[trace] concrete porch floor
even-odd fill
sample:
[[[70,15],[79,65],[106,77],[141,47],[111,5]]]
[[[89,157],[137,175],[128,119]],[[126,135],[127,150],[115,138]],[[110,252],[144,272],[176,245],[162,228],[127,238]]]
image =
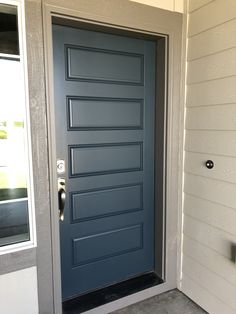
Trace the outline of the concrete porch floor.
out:
[[[171,291],[170,291],[151,298],[120,310],[114,312],[111,314],[206,314],[206,312],[193,302],[186,296],[182,293],[176,289]]]

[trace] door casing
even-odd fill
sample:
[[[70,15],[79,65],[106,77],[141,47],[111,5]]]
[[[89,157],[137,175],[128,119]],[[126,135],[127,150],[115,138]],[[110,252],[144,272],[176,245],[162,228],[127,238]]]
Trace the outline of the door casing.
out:
[[[179,96],[180,86],[173,81],[180,82],[180,70],[181,32],[182,18],[179,13],[169,13],[169,19],[173,15],[173,20],[170,26],[164,25],[161,28],[156,25],[140,25],[136,20],[136,27],[128,26],[127,23],[122,23],[122,17],[120,16],[121,22],[116,24],[115,28],[120,29],[124,29],[138,33],[162,37],[165,41],[169,43],[166,58],[166,63],[168,61],[168,68],[165,70],[168,77],[165,86],[165,105],[168,110],[166,113],[166,132],[165,136],[166,146],[165,182],[166,190],[166,213],[165,217],[166,235],[165,255],[166,257],[164,265],[166,272],[165,282],[160,285],[108,304],[98,308],[96,313],[105,313],[147,298],[176,287],[177,283],[177,247],[180,243],[176,236],[181,227],[178,223],[180,215],[180,210],[181,198],[179,194],[179,189],[182,185],[182,172],[179,166],[182,164],[181,150],[182,146],[182,130],[179,122],[183,120],[183,109],[181,109],[179,102]],[[55,144],[55,131],[53,119],[54,115],[53,110],[53,86],[52,33],[51,29],[52,21],[52,17],[59,17],[72,22],[72,24],[79,21],[86,22],[90,25],[101,25],[114,28],[114,24],[110,22],[102,15],[91,13],[81,11],[77,8],[73,8],[74,3],[69,3],[64,6],[66,2],[52,0],[50,1],[44,1],[43,9],[44,17],[44,39],[46,64],[47,118],[48,127],[50,184],[51,198],[51,226],[53,283],[54,305],[54,313],[61,313],[60,277],[59,248],[59,233],[57,211],[57,192]],[[43,289],[46,281],[42,282],[39,281],[39,290]],[[163,15],[162,10],[154,9],[158,15]],[[131,11],[133,4],[125,4],[121,1]],[[143,5],[135,4],[141,12],[143,9]],[[39,299],[39,306],[44,300]],[[161,24],[169,23],[164,22],[165,16]],[[56,2],[59,6],[55,6],[53,2]],[[37,273],[40,275],[40,268]],[[111,0],[103,1],[107,3]],[[177,144],[172,147],[173,143]],[[43,258],[38,254],[39,258]]]

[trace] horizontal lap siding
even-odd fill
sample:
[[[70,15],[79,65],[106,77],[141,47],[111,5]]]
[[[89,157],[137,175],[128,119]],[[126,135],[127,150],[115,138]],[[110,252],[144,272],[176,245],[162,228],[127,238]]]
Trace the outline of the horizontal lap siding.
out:
[[[209,313],[220,314],[224,313],[231,314],[235,314],[235,311],[228,307],[226,304],[219,300],[213,295],[203,286],[199,284],[196,283],[192,278],[185,274],[183,274],[183,282],[182,287],[183,291],[189,291],[188,296],[192,299],[203,308],[205,308]]]
[[[229,104],[236,103],[236,74],[235,76],[217,79],[217,80],[201,82],[193,85],[188,85],[186,103],[187,107],[201,106],[205,106],[221,104]]]
[[[190,1],[189,4],[189,12],[191,12],[198,9],[212,1],[214,0],[196,0],[194,1]]]
[[[196,107],[188,108],[186,116],[187,120],[186,121],[186,129],[193,130],[236,130],[236,103],[234,104],[220,105],[200,107]]]
[[[185,267],[186,274],[191,274],[192,279],[197,283],[204,286],[205,288],[221,301],[223,302],[236,311],[236,297],[235,299],[236,291],[236,287],[227,281],[216,273],[211,269],[209,263],[208,265],[204,265],[198,261],[196,261],[192,258],[188,257],[185,253],[185,258],[183,262],[183,266]]]
[[[215,179],[221,181],[225,181],[231,183],[236,184],[236,170],[235,163],[236,161],[234,157],[230,157],[224,156],[225,157],[215,155],[211,154],[203,153],[185,152],[185,171],[186,173],[204,177],[211,179]],[[207,159],[212,158],[214,159],[214,168],[210,171],[206,168],[205,164],[205,160],[209,160]],[[224,169],[224,171],[221,170]],[[236,224],[235,227],[236,230]]]
[[[183,13],[184,1],[184,0],[147,0],[131,0],[129,1],[139,2],[139,3],[163,9],[171,11],[179,12]]]
[[[227,233],[232,234],[230,235],[236,236],[236,209],[222,205],[214,201],[208,200],[194,195],[188,194],[186,191],[185,198],[185,214],[192,219],[206,224],[213,228],[218,229],[222,231],[227,230]]]
[[[205,130],[186,130],[186,138],[185,147],[186,151],[206,153],[215,155],[230,156],[236,157],[236,136],[235,131],[227,131]]]
[[[213,55],[207,56],[203,58],[194,60],[188,63],[188,78],[187,83],[192,84],[211,80],[218,79],[224,77],[234,76],[236,72],[236,48],[231,48]]]
[[[232,251],[232,244],[236,244],[236,0],[189,0],[189,10],[187,86],[186,100],[185,143],[185,157],[184,212],[183,245],[183,258],[181,287],[184,292],[207,311],[214,314],[229,314],[236,313],[236,266],[233,260]],[[207,169],[204,162],[209,159],[213,159],[215,165],[213,169]]]
[[[215,27],[211,29],[206,32],[201,33],[189,38],[189,43],[188,60],[192,60],[204,57],[208,55],[214,54],[220,51],[225,51],[223,50],[229,49],[236,46],[236,18],[225,23]]]
[[[202,7],[198,10],[196,10],[190,13],[189,24],[188,36],[190,37],[215,27],[221,24],[223,24],[230,20],[235,18],[235,0],[215,0],[208,3],[208,4]],[[197,2],[200,0],[190,0],[190,2]]]
[[[235,268],[232,262],[226,257],[219,254],[215,251],[209,248],[195,240],[187,236],[186,237],[183,249],[185,255],[192,259],[197,263],[199,263],[204,266],[205,265],[220,278],[226,281],[232,285],[232,289],[235,293],[236,285],[236,279]]]
[[[214,179],[210,179],[202,176],[185,173],[185,184],[184,191],[189,194],[209,200],[228,207],[235,208],[236,189],[236,185],[231,183]]]

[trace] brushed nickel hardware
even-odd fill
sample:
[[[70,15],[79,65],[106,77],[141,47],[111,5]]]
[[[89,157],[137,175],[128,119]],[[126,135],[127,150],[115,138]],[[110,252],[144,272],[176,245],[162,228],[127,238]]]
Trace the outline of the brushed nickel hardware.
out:
[[[66,199],[66,194],[65,183],[65,179],[61,178],[58,178],[58,202],[59,210],[58,208],[59,214],[59,220],[62,221],[64,220],[64,211]]]
[[[58,174],[62,174],[65,173],[65,161],[61,159],[58,159],[57,162],[57,172]]]

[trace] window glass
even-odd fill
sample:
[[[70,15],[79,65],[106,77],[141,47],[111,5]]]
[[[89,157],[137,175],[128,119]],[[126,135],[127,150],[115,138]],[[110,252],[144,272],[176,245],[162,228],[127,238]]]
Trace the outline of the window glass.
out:
[[[26,109],[25,102],[23,69],[20,58],[15,56],[19,53],[18,42],[18,34],[16,37],[17,27],[13,28],[13,16],[12,12],[16,11],[15,7],[10,8],[10,6],[0,5],[0,29],[4,25],[4,31],[0,31],[2,38],[4,38],[4,42],[0,41],[0,85],[1,89],[0,96],[0,246],[26,241],[30,239],[28,205],[28,184],[29,170],[25,123]],[[7,26],[7,18],[5,21],[5,15],[9,15],[9,29]],[[8,54],[15,54],[12,57]],[[16,12],[15,14],[15,22],[16,20]],[[15,40],[17,36],[17,43]]]
[[[17,9],[15,6],[5,5],[0,5],[0,52],[5,54],[9,54],[18,55],[19,53],[19,44],[18,36],[17,15]]]

